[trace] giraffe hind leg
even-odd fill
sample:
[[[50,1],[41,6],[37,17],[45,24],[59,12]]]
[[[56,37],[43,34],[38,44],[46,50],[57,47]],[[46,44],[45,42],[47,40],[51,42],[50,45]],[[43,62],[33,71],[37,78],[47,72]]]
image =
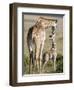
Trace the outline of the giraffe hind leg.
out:
[[[33,51],[30,52],[30,57],[29,68],[29,73],[33,73],[33,68],[34,62],[33,55]]]

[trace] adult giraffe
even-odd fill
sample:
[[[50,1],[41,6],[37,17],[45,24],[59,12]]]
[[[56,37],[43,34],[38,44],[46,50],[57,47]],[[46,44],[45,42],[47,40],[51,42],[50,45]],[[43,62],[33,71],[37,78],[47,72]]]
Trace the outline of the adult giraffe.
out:
[[[50,27],[54,27],[55,29],[57,22],[57,20],[53,19],[48,19],[43,17],[39,17],[39,18],[36,23],[35,25],[30,28],[29,29],[27,36],[27,42],[30,56],[29,67],[29,73],[32,73],[34,67],[33,66],[37,67],[38,72],[40,73],[41,71],[42,57],[42,52],[44,47],[44,43],[46,38],[46,35],[45,30]],[[35,46],[35,50],[34,52],[34,48]]]

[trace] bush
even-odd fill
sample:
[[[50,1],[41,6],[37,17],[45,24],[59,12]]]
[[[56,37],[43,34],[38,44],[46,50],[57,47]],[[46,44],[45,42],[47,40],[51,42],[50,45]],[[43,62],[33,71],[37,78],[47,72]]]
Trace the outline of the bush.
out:
[[[60,54],[58,54],[56,60],[56,71],[54,71],[53,65],[53,61],[48,61],[48,62],[45,67],[44,70],[43,74],[44,73],[62,73],[63,71],[63,56]],[[29,74],[29,60],[30,60],[29,56],[25,55],[24,56],[24,74]],[[36,69],[35,69],[34,73],[37,74],[38,73]]]
[[[56,72],[58,73],[62,73],[63,71],[63,57],[60,53],[59,55],[58,53],[56,61],[57,68]]]
[[[29,57],[26,55],[24,55],[24,70],[25,74],[29,74]]]

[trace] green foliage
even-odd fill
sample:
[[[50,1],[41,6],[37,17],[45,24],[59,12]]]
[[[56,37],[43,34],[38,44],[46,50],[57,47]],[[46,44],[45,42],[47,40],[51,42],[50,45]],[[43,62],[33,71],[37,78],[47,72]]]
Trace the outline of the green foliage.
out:
[[[29,74],[29,57],[26,55],[24,55],[24,70],[25,74]]]
[[[52,61],[48,61],[48,63],[46,65],[44,69],[44,73],[49,73],[53,72],[53,62]]]
[[[56,61],[57,68],[56,72],[58,73],[62,73],[63,71],[63,57],[60,53],[59,55],[58,53]]]
[[[41,73],[62,73],[63,71],[63,56],[60,54],[58,54],[56,60],[56,70],[55,72],[53,67],[54,65],[52,60],[49,60],[45,67],[43,72]],[[30,59],[28,58],[30,57],[25,54],[24,57],[24,72],[25,74],[29,74],[29,61]],[[37,70],[35,69],[34,73],[37,74]]]

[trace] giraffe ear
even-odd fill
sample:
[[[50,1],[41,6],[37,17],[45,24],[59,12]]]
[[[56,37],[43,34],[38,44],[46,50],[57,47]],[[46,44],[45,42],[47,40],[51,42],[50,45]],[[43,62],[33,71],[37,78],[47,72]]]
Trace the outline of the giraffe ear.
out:
[[[42,20],[40,16],[37,21],[38,22],[42,22],[40,21]]]
[[[41,21],[42,21],[40,17],[39,17],[36,23],[37,26],[40,26],[41,25]]]

